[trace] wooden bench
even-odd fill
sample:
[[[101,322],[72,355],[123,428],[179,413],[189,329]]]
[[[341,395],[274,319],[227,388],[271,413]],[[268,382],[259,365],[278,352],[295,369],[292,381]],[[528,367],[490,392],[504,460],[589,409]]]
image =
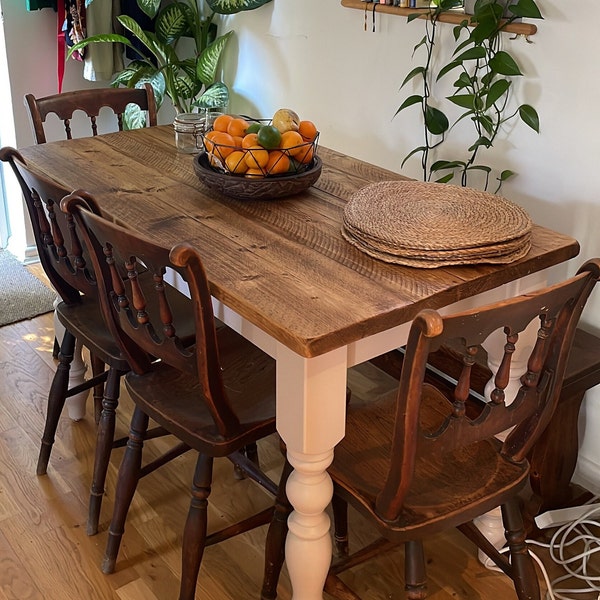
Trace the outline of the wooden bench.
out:
[[[558,405],[552,420],[530,455],[531,471],[531,496],[525,499],[528,514],[532,517],[544,511],[579,504],[586,495],[586,491],[570,483],[576,465],[578,450],[578,415],[585,392],[592,387],[600,383],[600,338],[578,328],[576,333]],[[451,349],[443,349],[432,355],[431,365],[438,371],[456,379],[461,367]],[[370,361],[385,372],[398,378],[401,368],[403,355],[401,351],[395,350]],[[476,384],[475,391],[481,394],[491,374],[487,367],[485,352],[479,353],[474,380]]]

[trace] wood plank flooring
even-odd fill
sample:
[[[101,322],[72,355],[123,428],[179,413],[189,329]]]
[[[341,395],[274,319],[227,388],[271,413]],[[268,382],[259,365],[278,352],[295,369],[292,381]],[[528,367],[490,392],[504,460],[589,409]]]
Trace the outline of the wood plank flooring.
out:
[[[85,420],[72,423],[66,415],[61,420],[47,475],[36,477],[35,467],[44,420],[47,391],[54,371],[52,314],[0,328],[0,600],[176,600],[180,570],[181,535],[189,501],[188,487],[196,458],[189,453],[141,481],[132,506],[115,573],[106,577],[99,568],[105,546],[117,471],[123,450],[113,450],[98,535],[89,538],[85,531],[88,493],[93,460],[95,430],[90,400]],[[478,563],[474,547],[455,531],[427,542],[430,599],[437,600],[459,599],[468,600],[516,598],[507,577],[485,569]],[[198,582],[197,600],[242,600],[259,597],[262,574],[262,556],[266,526],[206,550]],[[218,460],[210,503],[210,529],[216,529],[253,510],[270,505],[270,496],[251,482],[235,480],[231,464]],[[343,577],[366,600],[403,598],[401,549],[390,555],[357,568]],[[268,439],[259,446],[261,464],[276,478],[282,465],[276,439]],[[118,412],[118,435],[126,435],[132,404],[123,390]],[[352,535],[360,542],[371,536],[357,515],[351,514]],[[378,388],[368,388],[359,374],[353,384],[353,393],[377,394]],[[292,598],[286,571],[280,581],[279,598],[285,600]],[[146,444],[148,458],[167,443],[165,439]],[[382,378],[382,388],[391,383]]]

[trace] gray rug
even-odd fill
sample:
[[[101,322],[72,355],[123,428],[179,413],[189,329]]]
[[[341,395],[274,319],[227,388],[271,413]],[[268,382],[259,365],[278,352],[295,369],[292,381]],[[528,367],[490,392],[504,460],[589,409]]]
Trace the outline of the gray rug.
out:
[[[36,316],[53,310],[53,303],[57,294],[29,272],[16,257],[7,251],[0,249],[0,326],[32,318]]]

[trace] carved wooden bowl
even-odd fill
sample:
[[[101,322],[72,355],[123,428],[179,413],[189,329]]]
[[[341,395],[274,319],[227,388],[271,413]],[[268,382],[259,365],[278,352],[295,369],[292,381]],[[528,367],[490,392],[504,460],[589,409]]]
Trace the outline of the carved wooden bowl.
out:
[[[321,175],[322,165],[321,159],[316,155],[313,159],[311,164],[304,172],[285,175],[278,175],[255,179],[218,171],[210,166],[207,152],[202,152],[193,159],[194,170],[201,182],[210,188],[226,196],[242,200],[271,200],[295,195],[307,189],[315,183]]]

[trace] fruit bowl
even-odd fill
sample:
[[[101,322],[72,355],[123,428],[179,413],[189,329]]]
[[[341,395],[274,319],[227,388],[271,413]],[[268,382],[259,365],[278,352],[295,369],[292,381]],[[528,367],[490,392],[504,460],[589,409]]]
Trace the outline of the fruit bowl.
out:
[[[196,175],[206,186],[226,196],[241,200],[270,200],[294,195],[306,190],[317,181],[321,174],[322,162],[318,156],[314,156],[311,161],[302,172],[254,178],[250,178],[217,170],[211,164],[209,154],[204,151],[194,157],[193,164]]]

